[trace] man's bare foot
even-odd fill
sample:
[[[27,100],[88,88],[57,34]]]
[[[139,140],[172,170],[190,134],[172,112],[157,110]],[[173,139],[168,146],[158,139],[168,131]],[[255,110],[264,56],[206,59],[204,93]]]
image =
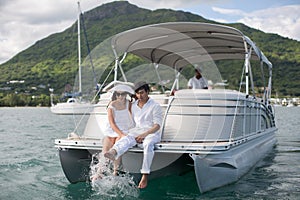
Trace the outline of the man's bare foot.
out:
[[[114,176],[118,176],[118,171],[116,170],[114,170],[113,174]]]
[[[92,176],[90,177],[92,178],[90,178],[92,182],[93,182],[99,179],[102,179],[102,176],[100,174],[96,174]]]
[[[108,151],[109,152],[104,153],[104,156],[109,159],[113,161],[117,160],[116,159],[116,157],[117,153],[115,149],[112,149]]]
[[[148,178],[148,174],[143,174],[138,186],[138,188],[142,189],[147,187]]]

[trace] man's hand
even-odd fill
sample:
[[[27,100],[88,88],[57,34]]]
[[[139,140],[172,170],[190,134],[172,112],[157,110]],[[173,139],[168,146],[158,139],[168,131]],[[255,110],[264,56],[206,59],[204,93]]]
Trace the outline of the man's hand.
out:
[[[148,134],[146,131],[145,133],[141,134],[135,138],[137,143],[142,143],[144,139]]]

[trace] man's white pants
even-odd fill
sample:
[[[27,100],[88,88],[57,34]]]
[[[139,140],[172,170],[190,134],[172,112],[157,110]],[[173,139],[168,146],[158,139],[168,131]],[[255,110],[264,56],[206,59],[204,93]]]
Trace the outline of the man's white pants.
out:
[[[150,135],[146,136],[142,144],[144,150],[143,151],[143,162],[141,172],[143,174],[150,174],[150,168],[153,160],[154,154],[154,145],[159,142],[160,142],[160,138],[158,134],[148,134]],[[117,158],[124,154],[130,148],[131,148],[137,144],[137,143],[134,136],[130,135],[126,135],[128,136],[123,137],[115,143],[113,147],[111,147],[117,151]]]

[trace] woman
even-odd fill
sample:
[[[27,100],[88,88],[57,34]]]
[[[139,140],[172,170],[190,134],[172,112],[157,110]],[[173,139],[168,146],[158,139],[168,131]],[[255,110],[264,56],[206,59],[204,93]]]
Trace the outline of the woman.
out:
[[[105,136],[103,139],[103,143],[102,154],[104,154],[114,145],[116,141],[123,137],[127,135],[129,129],[134,127],[134,125],[131,114],[131,99],[130,101],[126,98],[130,95],[134,95],[134,91],[131,87],[127,85],[119,84],[111,89],[110,92],[113,92],[112,99],[107,108],[108,122],[107,127],[105,132]],[[114,162],[114,175],[117,175],[117,171],[121,162],[121,157]],[[101,169],[104,167],[98,166],[97,174],[92,177],[92,182],[100,177],[101,177]]]

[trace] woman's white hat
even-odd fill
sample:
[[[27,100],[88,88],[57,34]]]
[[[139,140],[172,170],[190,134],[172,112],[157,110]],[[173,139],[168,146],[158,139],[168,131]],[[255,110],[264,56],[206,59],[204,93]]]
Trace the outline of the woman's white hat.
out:
[[[127,85],[119,84],[115,86],[109,90],[109,92],[120,91],[122,91],[127,92],[131,94],[135,94],[135,93],[132,87],[131,87]]]

